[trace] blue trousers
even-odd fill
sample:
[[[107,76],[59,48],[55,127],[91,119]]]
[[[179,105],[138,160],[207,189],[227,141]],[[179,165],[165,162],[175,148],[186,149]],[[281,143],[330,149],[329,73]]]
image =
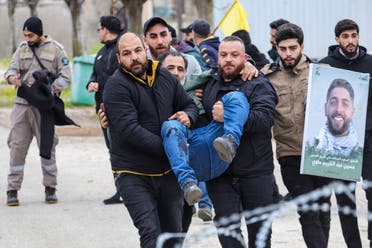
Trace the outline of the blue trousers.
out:
[[[201,181],[200,181],[198,185],[202,192],[202,194],[200,202],[198,203],[198,207],[201,208],[212,208],[212,203],[210,198],[208,194],[205,182]]]
[[[170,162],[172,169],[176,176],[182,189],[187,182],[207,181],[219,176],[228,168],[229,164],[221,160],[213,146],[213,141],[218,137],[229,134],[234,138],[237,145],[239,145],[244,125],[248,119],[249,111],[249,104],[246,96],[242,92],[234,91],[223,96],[222,101],[224,105],[224,123],[218,123],[214,121],[210,122],[207,126],[192,130],[188,129],[181,123],[175,120],[163,122],[161,133],[163,140],[164,148]]]

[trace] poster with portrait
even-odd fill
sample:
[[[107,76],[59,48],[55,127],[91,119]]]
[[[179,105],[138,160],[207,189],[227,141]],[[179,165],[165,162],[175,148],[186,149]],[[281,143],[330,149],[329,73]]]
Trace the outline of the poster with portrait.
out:
[[[369,85],[369,74],[356,72],[335,68],[325,65],[315,64],[311,64],[310,67],[307,98],[306,101],[306,109],[304,133],[301,164],[301,173],[306,174],[355,181],[359,181],[361,176],[366,117]]]

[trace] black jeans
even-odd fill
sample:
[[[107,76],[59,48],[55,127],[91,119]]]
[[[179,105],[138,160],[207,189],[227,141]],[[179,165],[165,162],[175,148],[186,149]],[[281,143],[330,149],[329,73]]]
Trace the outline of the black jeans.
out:
[[[322,177],[300,174],[300,170],[301,156],[285,156],[287,157],[282,157],[278,160],[281,167],[281,171],[284,184],[291,195],[294,198],[320,188],[330,183],[332,179]],[[330,211],[300,211],[299,209],[298,213],[300,216],[299,220],[302,228],[302,232],[304,240],[308,248],[326,248],[328,243],[330,224]],[[321,204],[326,203],[330,205],[330,196],[322,197],[315,201],[310,201],[304,204],[310,204],[317,203]]]
[[[372,133],[366,133],[365,136],[366,136],[364,145],[363,158],[363,165],[362,174],[363,180],[366,180],[372,183]],[[368,213],[372,213],[372,187],[365,189],[367,201],[368,201]],[[368,221],[368,238],[372,245],[372,221]]]
[[[111,147],[111,141],[110,134],[108,128],[105,128],[101,127],[101,131],[102,130],[105,141],[106,146],[109,151]]]
[[[232,247],[245,247],[243,238],[240,227],[241,223],[241,218],[238,218],[226,225],[217,222],[222,218],[231,216],[233,213],[241,215],[242,211],[248,211],[253,209],[271,204],[273,199],[272,173],[268,175],[259,176],[252,178],[238,178],[224,175],[212,180],[206,182],[208,192],[213,204],[215,211],[215,222],[217,229],[221,230],[236,225],[231,231],[239,238],[227,236],[222,233],[219,233],[219,240],[223,248]],[[250,248],[256,247],[256,237],[263,224],[262,220],[247,225],[248,235],[248,244]],[[267,238],[265,241],[265,247],[271,247],[271,226]],[[246,219],[246,221],[250,221],[250,219]]]
[[[117,177],[116,182],[117,189],[121,196],[135,225],[139,232],[140,238],[140,243],[142,248],[152,248],[156,247],[156,242],[159,235],[164,232],[182,232],[183,196],[175,176],[172,172],[168,174],[158,177],[141,176],[132,174],[121,174]],[[178,238],[165,243],[165,247],[174,247],[175,243],[181,242]]]
[[[193,211],[194,205],[190,206],[188,204],[185,200],[184,202],[183,210],[182,223],[182,232],[187,233],[191,224],[193,213]]]
[[[358,225],[357,216],[350,214],[345,214],[339,210],[339,217],[340,221],[345,242],[348,248],[361,248],[362,246]],[[350,196],[346,193],[348,192],[337,194],[336,192],[336,198],[339,209],[341,207],[349,207],[356,212],[356,207],[355,198],[356,200],[355,190],[349,191]],[[350,184],[354,184],[354,189],[356,183],[344,180],[335,180],[335,182],[340,183],[346,186]],[[354,200],[349,197],[355,197]]]

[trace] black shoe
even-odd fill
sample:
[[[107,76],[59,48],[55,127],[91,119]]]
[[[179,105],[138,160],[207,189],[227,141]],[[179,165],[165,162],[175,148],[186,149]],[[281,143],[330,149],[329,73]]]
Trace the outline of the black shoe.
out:
[[[107,205],[116,204],[123,203],[123,202],[120,198],[120,196],[118,192],[116,193],[112,196],[111,197],[104,200],[103,201],[104,204]]]
[[[291,193],[287,193],[284,197],[285,198],[282,200],[286,201],[291,201],[293,199],[291,195],[289,194]]]
[[[225,136],[216,138],[213,143],[213,145],[219,156],[223,161],[230,163],[232,162],[236,154],[237,149],[237,145],[234,139],[231,135],[227,135]]]
[[[200,201],[201,200],[202,192],[200,188],[193,182],[188,182],[184,187],[183,192],[184,190],[184,197],[189,206],[193,205]]]
[[[45,202],[49,204],[54,204],[58,202],[58,200],[55,193],[56,191],[56,189],[51,187],[46,186],[45,189]]]
[[[19,206],[19,201],[17,195],[17,190],[9,190],[11,191],[7,191],[7,206]]]
[[[273,203],[278,203],[284,200],[284,197],[279,193],[277,192],[273,194]]]

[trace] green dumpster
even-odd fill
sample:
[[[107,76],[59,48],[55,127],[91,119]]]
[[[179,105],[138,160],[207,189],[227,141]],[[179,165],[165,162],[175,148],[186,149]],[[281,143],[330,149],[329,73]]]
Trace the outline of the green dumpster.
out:
[[[95,102],[94,96],[94,92],[87,92],[86,85],[91,75],[93,68],[94,61],[95,55],[76,57],[73,60],[73,78],[71,90],[71,102],[75,104],[93,105]]]

